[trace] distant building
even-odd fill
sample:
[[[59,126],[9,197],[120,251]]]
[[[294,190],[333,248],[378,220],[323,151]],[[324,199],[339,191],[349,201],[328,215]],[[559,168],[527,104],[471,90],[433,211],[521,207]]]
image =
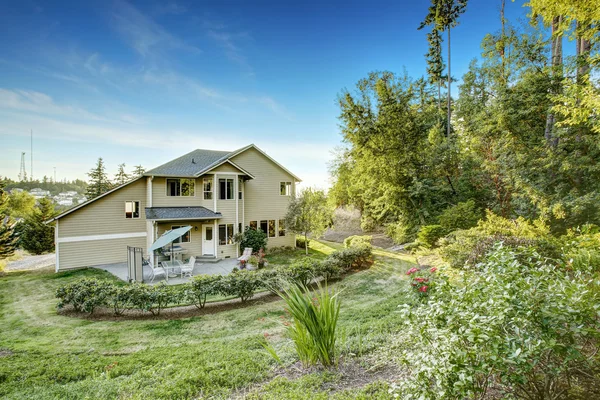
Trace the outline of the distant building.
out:
[[[39,199],[43,198],[48,197],[50,196],[50,192],[46,190],[44,190],[40,188],[33,188],[35,189],[31,189],[29,192],[34,198]]]
[[[69,206],[73,205],[73,199],[71,198],[65,198],[57,201],[57,204],[63,206]]]
[[[19,188],[14,188],[10,190],[10,193],[20,193],[24,191],[23,189]]]

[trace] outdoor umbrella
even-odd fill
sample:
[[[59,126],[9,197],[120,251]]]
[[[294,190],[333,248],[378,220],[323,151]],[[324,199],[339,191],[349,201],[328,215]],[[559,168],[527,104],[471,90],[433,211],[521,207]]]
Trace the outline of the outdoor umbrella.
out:
[[[150,248],[150,251],[153,251],[163,247],[171,243],[171,248],[173,250],[173,246],[172,242],[185,234],[192,229],[191,225],[167,231],[159,238],[154,242]],[[173,257],[173,251],[171,252],[171,262]]]

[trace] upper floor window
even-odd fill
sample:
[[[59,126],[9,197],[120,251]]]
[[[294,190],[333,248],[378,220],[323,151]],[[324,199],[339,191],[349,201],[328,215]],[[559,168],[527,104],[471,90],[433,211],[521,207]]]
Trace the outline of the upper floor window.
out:
[[[213,191],[212,187],[213,185],[213,179],[211,178],[205,178],[203,181],[203,185],[204,199],[207,200],[211,200],[213,197]]]
[[[291,196],[292,188],[292,183],[290,182],[280,182],[280,195],[285,196]]]
[[[243,198],[242,185],[243,181],[240,179],[238,182],[238,197],[241,201]]]
[[[126,201],[125,204],[125,218],[131,219],[134,218],[139,218],[140,216],[140,202],[138,201]]]
[[[222,200],[227,200],[234,199],[234,180],[232,179],[219,179],[219,198]]]
[[[166,179],[167,187],[167,196],[195,196],[195,179],[176,178],[178,179]]]

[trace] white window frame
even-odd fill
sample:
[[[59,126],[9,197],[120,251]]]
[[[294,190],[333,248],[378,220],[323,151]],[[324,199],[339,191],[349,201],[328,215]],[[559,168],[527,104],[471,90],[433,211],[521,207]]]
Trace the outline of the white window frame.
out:
[[[191,234],[192,228],[190,231],[186,232],[186,234],[189,233],[189,240],[187,241],[182,241],[182,239],[185,235],[185,234],[180,237],[179,238],[174,240],[173,243],[175,244],[192,243],[192,232]],[[172,225],[171,228],[171,230],[183,227],[188,225]],[[176,240],[180,240],[178,242],[174,241]]]
[[[266,220],[259,220],[258,223],[257,229],[259,229],[263,231],[267,236],[268,238],[268,219]],[[266,222],[266,230],[263,230],[262,227],[262,223],[263,221]]]
[[[279,192],[280,196],[286,196],[288,197],[292,195],[292,182],[288,181],[281,181],[280,184],[279,188]],[[281,194],[282,184],[286,185],[285,186],[285,194]]]
[[[219,178],[218,181],[219,193],[218,200],[235,200],[235,184],[234,186],[235,180],[232,178]],[[220,186],[221,181],[225,181],[225,198],[221,198],[221,184]],[[232,186],[231,194],[232,194],[231,198],[228,198],[227,195],[228,194],[227,185],[230,180],[231,182],[231,188]]]
[[[278,220],[277,221],[277,233],[278,237],[285,237],[287,233],[287,231],[285,227],[285,219],[280,219]],[[282,220],[284,222],[283,233],[283,235],[281,235],[281,229],[282,231],[281,224]]]
[[[277,228],[277,220],[275,219],[273,220],[272,220],[267,220],[267,231],[268,229],[267,236],[269,238],[276,238],[278,233]],[[270,236],[270,222],[272,221],[273,223],[273,236]]]
[[[141,217],[141,202],[136,200],[128,200],[126,201],[125,202],[125,219],[140,219]],[[132,210],[132,216],[133,217],[129,218],[127,216],[127,203],[135,203],[133,204],[138,203],[138,216],[136,217],[133,216],[134,214],[134,210]]]
[[[213,200],[214,192],[214,179],[212,178],[203,178],[203,186],[202,184],[203,192],[203,199],[206,200]],[[211,191],[206,191],[206,185],[207,181],[209,183],[211,187]],[[209,192],[210,194],[210,198],[205,197]]]
[[[234,229],[234,224],[232,223],[227,223],[223,224],[219,224],[218,227],[218,244],[221,246],[228,246],[235,245],[233,238],[235,234]],[[221,226],[225,226],[225,244],[221,244],[221,240],[220,236]],[[228,233],[229,229],[228,230],[229,225],[231,228],[231,234],[229,237]],[[227,243],[230,241],[231,239],[231,243]]]

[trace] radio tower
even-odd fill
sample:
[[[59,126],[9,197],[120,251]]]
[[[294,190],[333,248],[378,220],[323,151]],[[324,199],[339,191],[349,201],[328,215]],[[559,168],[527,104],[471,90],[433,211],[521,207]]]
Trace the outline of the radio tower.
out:
[[[21,157],[21,163],[19,175],[18,177],[20,182],[24,182],[27,181],[27,175],[25,167],[25,152],[22,152]]]

